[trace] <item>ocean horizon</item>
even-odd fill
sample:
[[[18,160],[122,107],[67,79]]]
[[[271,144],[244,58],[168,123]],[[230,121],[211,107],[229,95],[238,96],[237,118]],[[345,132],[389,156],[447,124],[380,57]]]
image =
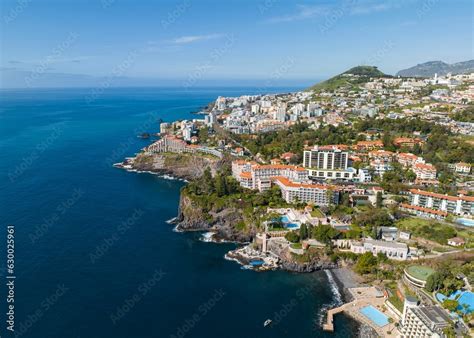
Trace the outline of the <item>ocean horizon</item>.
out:
[[[114,168],[113,164],[133,155],[152,141],[136,137],[143,132],[159,132],[159,122],[202,117],[193,113],[220,96],[233,96],[296,91],[302,87],[194,87],[187,90],[180,87],[128,87],[130,88],[0,89],[0,186],[1,192],[0,215],[3,226],[15,225],[16,285],[16,337],[215,337],[345,337],[354,335],[360,325],[345,315],[335,316],[336,333],[322,332],[321,323],[325,310],[341,303],[341,293],[330,274],[324,271],[302,274],[280,271],[258,272],[243,269],[237,263],[224,259],[225,253],[237,246],[232,243],[209,243],[202,240],[203,233],[177,233],[168,221],[177,215],[180,190],[184,182],[145,173],[133,173]],[[264,329],[263,321],[273,319],[272,325]],[[0,271],[6,272],[5,261],[1,261]],[[5,251],[5,241],[0,241],[0,250]],[[2,309],[7,306],[2,298]],[[2,310],[2,321],[7,319]]]

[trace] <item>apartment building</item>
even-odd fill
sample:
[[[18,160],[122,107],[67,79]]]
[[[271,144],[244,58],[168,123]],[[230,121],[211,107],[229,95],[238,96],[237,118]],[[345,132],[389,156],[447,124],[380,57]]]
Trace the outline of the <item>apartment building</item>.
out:
[[[251,162],[241,160],[232,162],[232,176],[237,179],[243,187],[251,189],[258,189],[259,191],[263,191],[269,189],[271,185],[271,178],[279,176],[284,177],[295,182],[303,182],[308,181],[308,171],[304,168],[296,166],[290,165],[273,164],[269,165],[261,165]]]
[[[452,196],[425,191],[418,189],[410,189],[410,206],[418,206],[423,208],[446,212],[451,214],[462,215],[474,215],[474,197],[462,195]]]
[[[356,175],[356,170],[348,166],[349,156],[346,145],[335,145],[319,146],[317,145],[312,148],[305,150],[303,156],[303,166],[308,169],[309,176],[313,178],[329,180],[333,179],[348,180],[353,180]]]
[[[417,163],[424,163],[424,162],[423,158],[417,156],[411,153],[398,153],[396,156],[398,162],[405,167],[411,167],[415,165]]]
[[[435,167],[431,164],[427,163],[415,163],[412,168],[418,180],[434,180],[436,179],[437,171]]]
[[[194,149],[188,147],[188,145],[185,141],[174,136],[167,135],[147,147],[147,151],[154,152],[174,152],[178,153],[187,152],[194,152]]]
[[[368,155],[369,155],[369,159],[374,160],[376,160],[386,162],[392,162],[394,158],[395,155],[396,154],[390,151],[380,150],[376,150],[374,151],[370,151]]]
[[[280,189],[284,200],[289,203],[301,202],[306,203],[313,203],[319,206],[327,206],[331,204],[339,204],[339,187],[319,184],[311,184],[295,182],[290,181],[287,177],[275,177],[274,182]]]
[[[383,176],[384,173],[393,169],[391,162],[387,162],[382,160],[372,160],[370,163],[370,167],[373,169],[375,174],[381,176]]]

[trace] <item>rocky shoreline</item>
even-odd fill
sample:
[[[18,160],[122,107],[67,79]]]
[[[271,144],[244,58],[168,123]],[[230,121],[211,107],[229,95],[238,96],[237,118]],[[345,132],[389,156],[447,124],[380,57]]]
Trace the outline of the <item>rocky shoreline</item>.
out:
[[[179,204],[178,215],[167,223],[175,225],[174,230],[178,232],[204,232],[202,241],[217,243],[237,243],[241,245],[237,249],[229,251],[224,257],[241,265],[243,269],[250,269],[256,271],[265,271],[279,269],[291,272],[304,273],[326,270],[334,277],[334,283],[344,303],[352,299],[348,289],[360,285],[360,280],[351,269],[327,260],[317,260],[303,263],[292,260],[289,254],[278,255],[256,251],[249,244],[257,234],[250,232],[238,232],[232,225],[242,218],[237,210],[227,209],[208,215],[187,196],[181,194]],[[141,153],[134,157],[126,158],[122,163],[118,163],[113,166],[129,171],[140,173],[144,172],[157,175],[167,179],[187,181],[200,177],[206,168],[210,168],[212,172],[216,172],[219,165],[218,161],[213,161],[207,158],[187,154],[145,155]],[[366,325],[359,323],[357,328],[359,338],[375,337],[372,329]]]
[[[199,178],[208,167],[214,173],[223,165],[223,161],[216,158],[206,157],[188,153],[148,153],[143,151],[132,157],[127,157],[123,162],[114,164],[114,167],[123,169],[134,172],[143,172],[161,175],[165,175],[171,178],[180,179],[188,181]]]

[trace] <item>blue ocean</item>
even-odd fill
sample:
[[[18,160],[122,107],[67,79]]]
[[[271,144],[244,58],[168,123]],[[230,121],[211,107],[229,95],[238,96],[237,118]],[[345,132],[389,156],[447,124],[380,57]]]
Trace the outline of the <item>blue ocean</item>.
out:
[[[111,337],[115,338],[148,337],[224,337],[229,338],[256,337],[354,337],[358,326],[354,321],[342,315],[335,316],[336,333],[322,333],[320,323],[323,310],[340,303],[340,298],[326,272],[299,274],[277,271],[260,273],[242,269],[237,263],[223,259],[225,253],[236,245],[202,242],[200,233],[176,233],[167,221],[177,215],[179,195],[183,182],[144,173],[130,173],[111,166],[152,142],[136,137],[143,132],[157,132],[159,121],[196,118],[193,112],[220,96],[233,96],[259,93],[258,88],[195,88],[189,91],[178,88],[112,88],[100,91],[89,89],[33,89],[0,91],[0,250],[0,318],[1,337],[76,338]],[[15,246],[14,333],[7,330],[6,241],[6,225],[13,225],[15,230]],[[271,88],[275,92],[291,91],[295,88]],[[273,319],[272,325],[263,328],[265,319]]]

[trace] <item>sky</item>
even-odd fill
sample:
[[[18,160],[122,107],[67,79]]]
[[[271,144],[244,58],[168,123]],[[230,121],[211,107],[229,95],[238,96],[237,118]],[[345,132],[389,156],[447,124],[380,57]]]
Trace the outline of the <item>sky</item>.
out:
[[[85,86],[98,81],[106,81],[111,85],[142,85],[179,84],[185,86],[237,84],[239,83],[274,86],[299,83],[308,84],[335,75],[359,64],[375,65],[388,74],[428,61],[441,60],[449,63],[474,59],[474,0],[343,0],[325,1],[243,0],[153,0],[1,0],[1,14],[0,87]]]

